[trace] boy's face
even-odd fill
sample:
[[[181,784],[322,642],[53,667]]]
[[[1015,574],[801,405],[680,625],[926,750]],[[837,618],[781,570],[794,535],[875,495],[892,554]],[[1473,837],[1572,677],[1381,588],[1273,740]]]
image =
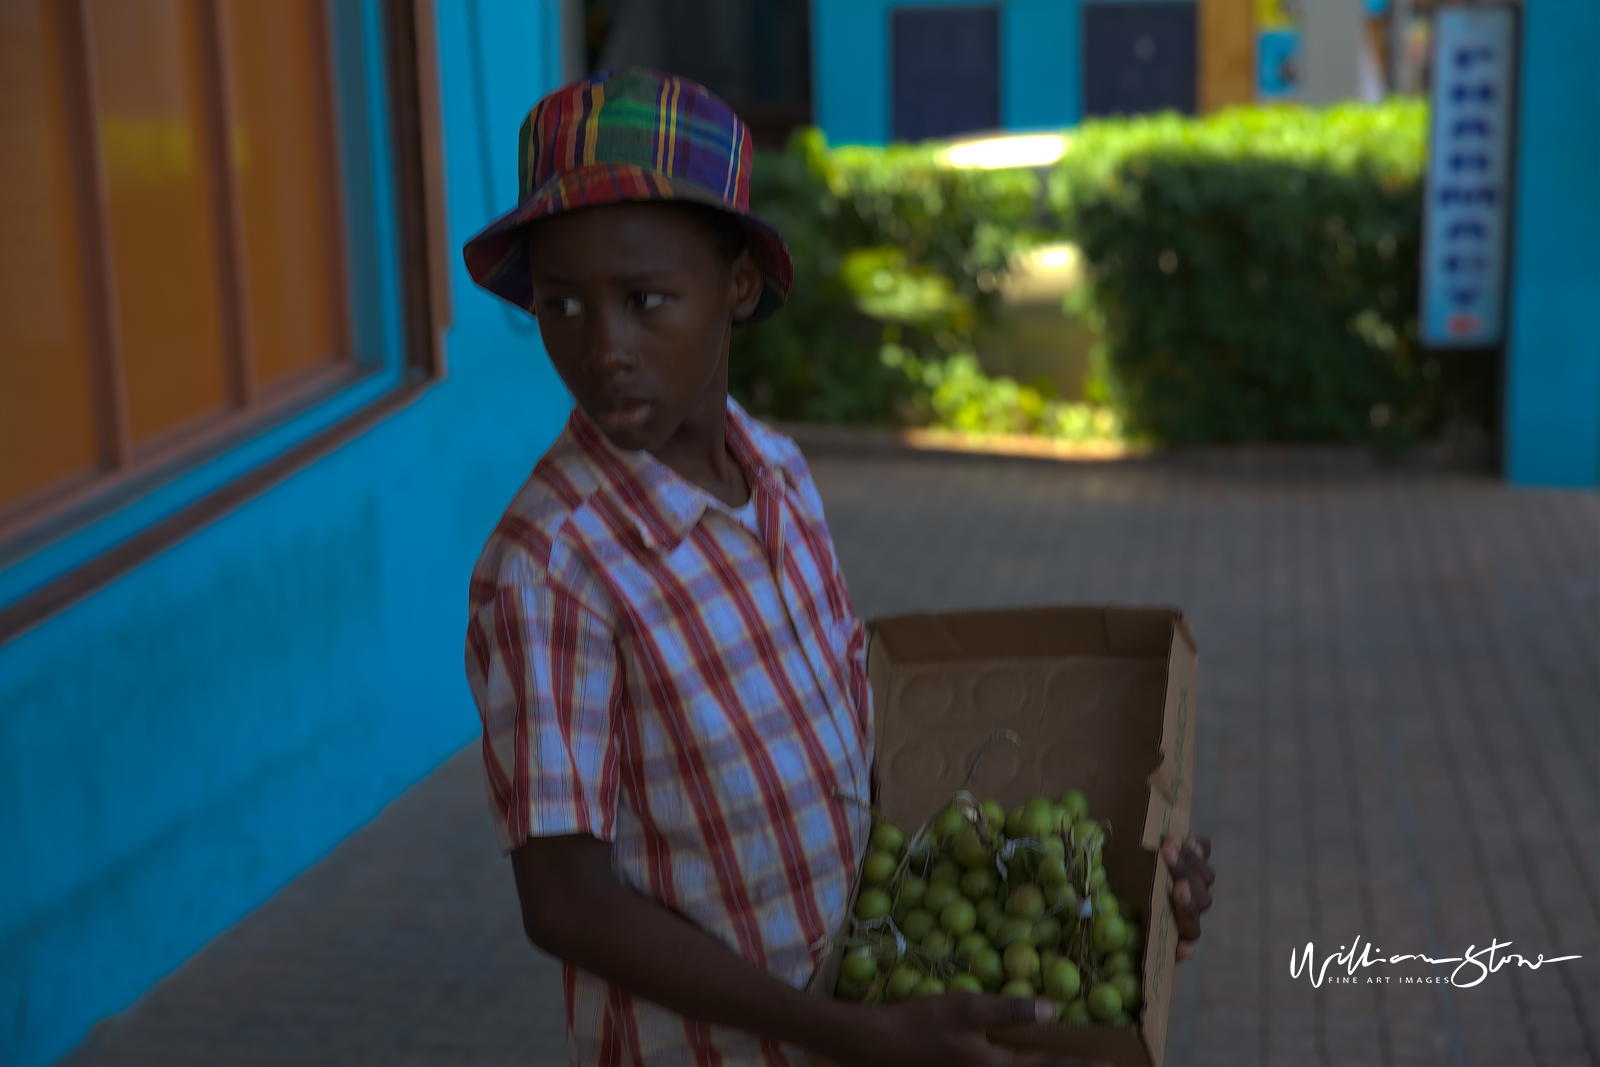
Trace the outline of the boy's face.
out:
[[[689,420],[699,417],[720,419],[725,405],[728,349],[732,323],[752,313],[762,293],[761,273],[747,250],[729,263],[710,227],[690,213],[667,204],[643,202],[565,212],[536,223],[527,246],[535,310],[548,354],[576,401],[615,445],[626,450],[655,450],[667,442]]]

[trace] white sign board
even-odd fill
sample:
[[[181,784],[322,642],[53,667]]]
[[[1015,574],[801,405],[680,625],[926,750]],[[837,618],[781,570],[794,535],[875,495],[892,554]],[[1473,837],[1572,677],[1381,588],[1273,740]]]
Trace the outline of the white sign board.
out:
[[[1516,57],[1516,20],[1511,5],[1436,8],[1429,166],[1425,191],[1421,307],[1423,344],[1433,347],[1458,348],[1490,347],[1502,343],[1511,191]]]

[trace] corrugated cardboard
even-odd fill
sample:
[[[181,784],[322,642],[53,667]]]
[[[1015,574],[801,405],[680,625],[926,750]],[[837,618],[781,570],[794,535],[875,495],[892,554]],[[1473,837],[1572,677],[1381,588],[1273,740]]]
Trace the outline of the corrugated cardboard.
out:
[[[978,798],[995,797],[1009,809],[1036,795],[1056,796],[1070,787],[1086,792],[1092,816],[1112,823],[1103,865],[1119,897],[1143,902],[1145,914],[1144,1003],[1137,1026],[1005,1027],[990,1035],[1006,1044],[1102,1058],[1123,1067],[1161,1067],[1177,941],[1170,901],[1171,876],[1155,851],[1165,832],[1188,832],[1196,714],[1197,646],[1180,611],[1164,608],[1056,607],[898,616],[872,622],[868,666],[876,715],[879,805],[886,817],[910,831],[948,804],[982,750],[999,731],[1013,731],[1021,743],[990,744],[970,785]],[[826,960],[812,984],[819,992],[831,990],[837,974],[837,957]]]

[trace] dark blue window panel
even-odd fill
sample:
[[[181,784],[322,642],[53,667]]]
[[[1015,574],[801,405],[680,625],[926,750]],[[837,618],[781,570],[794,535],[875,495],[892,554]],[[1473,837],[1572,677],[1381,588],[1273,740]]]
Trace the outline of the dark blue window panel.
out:
[[[1085,114],[1089,116],[1129,115],[1169,110],[1191,115],[1195,112],[1197,64],[1196,47],[1196,5],[1191,2],[1141,2],[1133,3],[1091,3],[1084,7],[1084,40]]]
[[[895,140],[917,141],[999,128],[999,101],[999,14],[995,4],[966,7],[895,8],[891,12],[892,135]]]

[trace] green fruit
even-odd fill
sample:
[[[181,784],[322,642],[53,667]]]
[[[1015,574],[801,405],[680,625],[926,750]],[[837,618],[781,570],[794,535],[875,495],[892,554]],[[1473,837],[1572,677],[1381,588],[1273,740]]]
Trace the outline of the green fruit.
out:
[[[1001,954],[991,947],[974,953],[968,962],[968,971],[978,978],[986,987],[992,987],[1004,979],[1005,975],[1003,960]]]
[[[993,943],[998,942],[1002,933],[1006,928],[1006,924],[1010,919],[1001,912],[997,911],[983,924],[983,931],[986,937]]]
[[[967,825],[956,836],[951,845],[951,853],[958,862],[968,869],[986,866],[990,863],[991,853],[975,826]]]
[[[1134,970],[1131,958],[1126,951],[1117,951],[1106,957],[1102,964],[1103,971],[1110,975],[1122,973],[1130,973]]]
[[[1109,980],[1120,996],[1123,1010],[1131,1013],[1137,1010],[1142,1000],[1142,993],[1141,984],[1137,976],[1131,973],[1119,973],[1113,975]]]
[[[917,996],[938,995],[946,992],[946,984],[937,977],[929,976],[921,981],[912,993]]]
[[[1022,823],[1025,808],[1018,807],[1011,810],[1006,817],[1005,826],[1005,833],[1007,837],[1015,838],[1023,836]]]
[[[919,941],[937,926],[937,920],[933,914],[923,909],[919,908],[911,911],[900,926],[902,934],[911,941]]]
[[[982,993],[984,988],[982,982],[974,975],[968,972],[960,972],[953,976],[947,984],[948,992],[959,992]]]
[[[1096,865],[1090,870],[1088,882],[1091,889],[1098,888],[1106,884],[1106,873],[1102,866]]]
[[[1107,1021],[1107,1025],[1114,1026],[1127,1026],[1132,1025],[1132,1018],[1124,1011],[1118,1013]]]
[[[1081,818],[1075,822],[1072,828],[1073,842],[1077,849],[1087,849],[1091,854],[1097,852],[1104,842],[1104,829],[1099,823],[1087,818]]]
[[[1120,904],[1111,889],[1107,886],[1102,886],[1092,890],[1091,895],[1093,899],[1096,913],[1103,913],[1120,916],[1121,911]]]
[[[1080,790],[1066,790],[1060,797],[1060,803],[1072,815],[1074,822],[1088,816],[1088,802],[1086,796]]]
[[[1003,963],[1006,974],[1012,978],[1032,979],[1038,975],[1040,962],[1038,954],[1032,946],[1022,943],[1016,943],[1007,947],[1003,955]]]
[[[978,925],[986,928],[990,919],[996,915],[1003,915],[1003,909],[1000,903],[991,896],[975,901]]]
[[[1064,841],[1060,836],[1053,834],[1043,839],[1040,846],[1043,853],[1047,856],[1065,859],[1066,849]]]
[[[1130,956],[1137,959],[1144,945],[1144,933],[1141,923],[1129,923],[1125,921],[1127,939],[1124,945],[1124,949]]]
[[[863,946],[849,950],[841,963],[841,975],[859,985],[864,985],[877,975],[877,964],[870,947]]]
[[[885,851],[875,850],[867,856],[863,866],[863,880],[870,885],[879,885],[886,882],[893,876],[898,864],[896,857]]]
[[[1111,913],[1100,915],[1095,919],[1092,930],[1092,939],[1095,950],[1101,954],[1108,954],[1116,951],[1124,946],[1126,939],[1126,926],[1118,915]]]
[[[928,884],[924,879],[908,873],[902,880],[898,899],[899,905],[909,908],[914,908],[920,905]]]
[[[1043,982],[1046,993],[1050,996],[1070,1001],[1077,996],[1081,983],[1081,975],[1077,965],[1070,960],[1060,959],[1054,962],[1053,966],[1043,972]]]
[[[930,885],[946,884],[953,885],[957,884],[963,872],[961,867],[954,860],[947,858],[941,858],[934,866],[928,876],[928,881]]]
[[[978,901],[991,897],[997,887],[997,878],[993,869],[985,866],[967,871],[960,880],[959,887],[962,893],[971,900]]]
[[[957,954],[964,959],[970,959],[978,952],[990,947],[990,942],[984,934],[975,930],[960,937],[956,947]]]
[[[896,966],[888,975],[887,990],[890,1000],[901,1000],[911,995],[922,981],[922,975],[910,964],[903,963]]]
[[[1025,979],[1015,978],[1006,982],[999,991],[1001,995],[1015,997],[1032,997],[1036,995],[1036,990],[1032,983]]]
[[[882,822],[875,827],[871,835],[871,842],[874,847],[897,857],[901,854],[905,844],[905,836],[902,830],[891,822]]]
[[[1034,935],[1033,942],[1036,947],[1052,947],[1058,944],[1061,934],[1061,922],[1053,916],[1038,919],[1034,921]]]
[[[1088,1025],[1092,1023],[1092,1019],[1085,1001],[1081,998],[1069,1002],[1061,1015],[1062,1021],[1070,1025]]]
[[[1053,809],[1048,800],[1037,798],[1028,803],[1024,810],[1020,824],[1023,836],[1043,837],[1051,832],[1053,817]]]
[[[1014,944],[1033,945],[1034,929],[1031,920],[1016,916],[1007,916],[1000,924],[997,936],[991,939],[997,947],[1004,948]]]
[[[1006,910],[1009,914],[1030,919],[1039,915],[1046,909],[1043,891],[1037,886],[1030,883],[1018,886],[1006,900]]]
[[[992,832],[1003,828],[1006,817],[1006,812],[1000,802],[991,798],[984,800],[980,806],[980,811],[985,824]]]
[[[923,909],[936,914],[940,912],[951,903],[961,898],[960,890],[954,884],[939,882],[929,886],[924,895],[922,902]]]
[[[1068,881],[1068,871],[1064,858],[1053,856],[1047,856],[1040,862],[1036,876],[1038,882],[1042,885],[1062,884]]]
[[[1095,984],[1090,990],[1086,999],[1088,1010],[1092,1017],[1103,1022],[1110,1020],[1123,1010],[1122,1000],[1116,988],[1109,983],[1101,982]]]
[[[935,822],[934,832],[942,840],[947,840],[954,837],[970,825],[966,817],[959,809],[952,805],[940,813]]]
[[[955,937],[960,937],[973,931],[976,924],[976,909],[970,900],[960,899],[947,905],[940,913],[939,922],[941,927]]]
[[[1052,908],[1059,908],[1063,912],[1075,915],[1078,901],[1078,897],[1074,888],[1068,882],[1044,886],[1044,892],[1047,905]]]
[[[1060,834],[1073,821],[1067,809],[1062,805],[1058,803],[1051,806],[1051,834]]]
[[[923,953],[934,960],[943,960],[953,952],[953,943],[949,934],[943,930],[936,929],[927,933],[919,942],[919,946]]]
[[[889,913],[891,900],[887,892],[879,888],[870,888],[861,892],[856,902],[855,911],[856,918],[866,921],[880,918]]]
[[[1040,960],[1040,975],[1048,975],[1052,968],[1061,957],[1060,952],[1054,948],[1038,948]]]

